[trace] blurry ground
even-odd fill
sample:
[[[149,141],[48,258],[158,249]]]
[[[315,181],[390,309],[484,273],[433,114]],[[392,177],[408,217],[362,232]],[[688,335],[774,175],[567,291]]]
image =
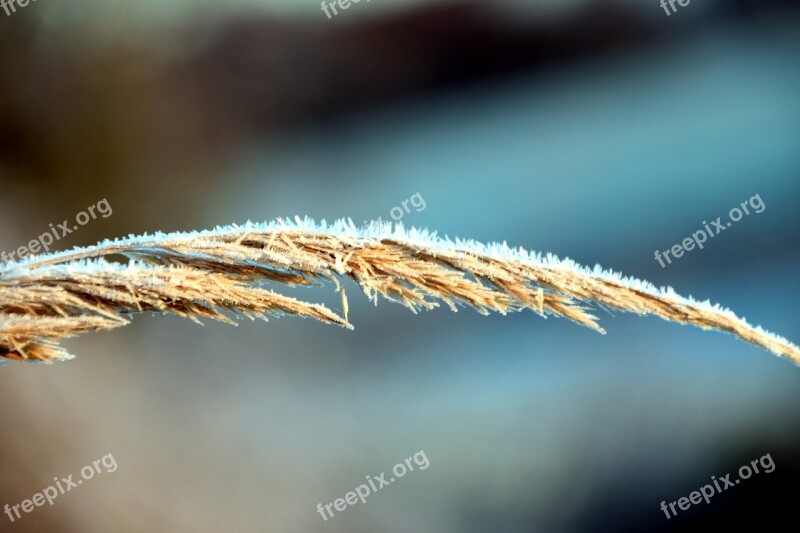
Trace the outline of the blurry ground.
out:
[[[117,2],[48,6],[41,0],[0,21],[0,251],[15,248],[105,196],[115,210],[112,217],[92,222],[58,243],[61,248],[133,232],[201,228],[223,223],[291,216],[377,218],[419,191],[427,208],[404,215],[403,223],[486,241],[499,240],[614,268],[726,306],[796,342],[799,338],[800,90],[798,12],[789,2],[695,2],[668,18],[655,2],[573,2],[561,8],[536,4],[362,3],[328,22],[317,6],[257,4],[229,11],[176,3],[166,12],[152,2],[130,9]],[[50,367],[15,364],[0,369],[1,404],[0,505],[15,504],[109,451],[120,466],[11,524],[0,514],[2,531],[202,531],[481,532],[682,530],[767,523],[789,516],[798,461],[800,375],[792,365],[731,337],[630,316],[602,316],[605,337],[557,318],[544,321],[531,313],[498,318],[441,309],[415,316],[385,301],[375,309],[350,287],[352,333],[297,319],[202,327],[170,317],[141,317],[127,328],[66,342],[79,359]],[[768,207],[663,270],[653,258],[654,249],[665,249],[756,193]],[[423,448],[431,464],[324,523],[314,510]],[[769,452],[777,468],[667,521],[659,507]],[[332,290],[314,292],[334,308],[339,300]]]

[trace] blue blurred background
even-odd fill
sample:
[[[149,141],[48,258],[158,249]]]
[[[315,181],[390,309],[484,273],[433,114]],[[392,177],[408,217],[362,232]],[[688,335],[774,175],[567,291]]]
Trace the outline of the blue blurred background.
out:
[[[144,2],[41,0],[0,19],[0,249],[12,249],[105,197],[115,211],[57,243],[63,248],[142,231],[199,229],[227,223],[300,215],[318,219],[389,220],[391,211],[417,193],[426,206],[403,211],[402,224],[485,241],[499,241],[617,270],[723,306],[795,342],[800,341],[800,68],[800,12],[795,2],[750,0],[693,2],[668,18],[656,1],[360,2],[329,21],[314,0]],[[725,334],[598,310],[605,336],[563,320],[522,313],[504,317],[441,309],[416,315],[388,301],[373,307],[351,283],[348,291],[353,332],[294,318],[201,327],[174,317],[138,317],[130,327],[65,342],[78,359],[51,366],[15,364],[1,368],[0,504],[15,504],[109,451],[120,467],[12,524],[0,518],[0,530],[29,531],[521,532],[664,531],[747,525],[765,530],[792,517],[800,456],[800,368]],[[315,510],[422,449],[431,463],[326,522]],[[663,269],[653,257],[758,193],[767,206]],[[668,520],[659,508],[768,453],[777,467]],[[282,289],[284,293],[340,308],[339,296],[331,287]]]

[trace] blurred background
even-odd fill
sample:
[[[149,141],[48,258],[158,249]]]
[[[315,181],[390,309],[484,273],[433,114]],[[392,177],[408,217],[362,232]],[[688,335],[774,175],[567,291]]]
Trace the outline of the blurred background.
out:
[[[12,250],[106,197],[114,215],[92,221],[57,243],[58,250],[131,233],[211,228],[218,224],[300,215],[318,219],[389,220],[391,210],[418,193],[426,207],[403,212],[402,224],[485,241],[500,241],[611,268],[729,307],[754,323],[800,342],[800,67],[800,6],[788,0],[702,0],[667,15],[656,0],[361,1],[329,19],[315,0],[38,1],[0,17],[0,250]],[[12,523],[0,514],[0,530],[64,532],[213,531],[447,533],[707,530],[735,525],[767,528],[794,517],[796,482],[800,469],[800,368],[729,336],[600,310],[604,336],[563,320],[522,313],[504,317],[440,309],[415,315],[388,301],[373,306],[351,286],[352,332],[297,318],[204,327],[172,317],[139,316],[130,327],[64,342],[77,360],[48,366],[14,363],[0,369],[0,505],[16,504],[110,452],[119,466]],[[653,257],[757,193],[767,207],[663,269]],[[315,506],[328,503],[422,449],[431,463],[324,522]],[[667,520],[660,507],[768,453],[777,467]],[[282,292],[339,307],[338,295],[330,287]]]

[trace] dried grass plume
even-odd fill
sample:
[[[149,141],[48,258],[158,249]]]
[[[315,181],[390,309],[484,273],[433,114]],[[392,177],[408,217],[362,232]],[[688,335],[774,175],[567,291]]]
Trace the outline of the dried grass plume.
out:
[[[440,239],[434,233],[381,223],[358,228],[344,219],[331,224],[298,219],[220,227],[209,231],[136,236],[101,242],[94,246],[38,256],[0,266],[0,358],[47,362],[72,358],[57,341],[86,331],[107,330],[128,324],[133,314],[147,312],[178,314],[191,319],[212,318],[229,322],[235,315],[265,319],[271,315],[298,315],[349,328],[347,300],[338,280],[347,277],[359,285],[368,298],[377,301],[379,297],[401,303],[415,312],[445,303],[455,310],[458,305],[470,306],[481,313],[531,310],[543,316],[557,315],[604,333],[591,311],[596,307],[660,317],[669,321],[723,331],[800,364],[800,349],[788,340],[751,325],[725,308],[681,296],[672,291],[595,267],[592,271],[565,259],[513,249],[504,244],[485,245],[471,241]],[[332,281],[342,293],[343,317],[323,306],[294,299],[263,288],[265,282],[287,286],[312,285]],[[112,256],[126,256],[127,263],[110,262]]]

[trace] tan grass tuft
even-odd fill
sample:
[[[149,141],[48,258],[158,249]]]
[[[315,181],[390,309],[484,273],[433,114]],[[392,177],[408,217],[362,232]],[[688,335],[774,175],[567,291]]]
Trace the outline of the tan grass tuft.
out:
[[[222,227],[210,231],[133,237],[28,259],[24,262],[0,266],[0,356],[36,360],[66,359],[67,355],[53,341],[85,331],[108,329],[126,324],[131,314],[142,312],[173,313],[193,319],[207,317],[230,322],[226,313],[263,318],[269,315],[298,315],[348,327],[345,289],[340,288],[344,319],[323,306],[292,299],[258,287],[264,280],[292,286],[317,284],[326,280],[338,283],[337,275],[355,281],[370,299],[381,297],[401,303],[414,311],[433,308],[442,302],[453,308],[466,304],[481,313],[532,310],[541,315],[559,315],[602,332],[590,306],[661,317],[666,320],[724,331],[800,364],[800,349],[788,341],[751,325],[728,310],[677,295],[674,291],[598,269],[588,270],[572,262],[497,245],[439,239],[432,233],[379,224],[357,229],[348,221],[339,221],[330,226],[299,219],[294,223],[287,221]],[[106,258],[116,255],[127,256],[129,264],[109,263]]]

